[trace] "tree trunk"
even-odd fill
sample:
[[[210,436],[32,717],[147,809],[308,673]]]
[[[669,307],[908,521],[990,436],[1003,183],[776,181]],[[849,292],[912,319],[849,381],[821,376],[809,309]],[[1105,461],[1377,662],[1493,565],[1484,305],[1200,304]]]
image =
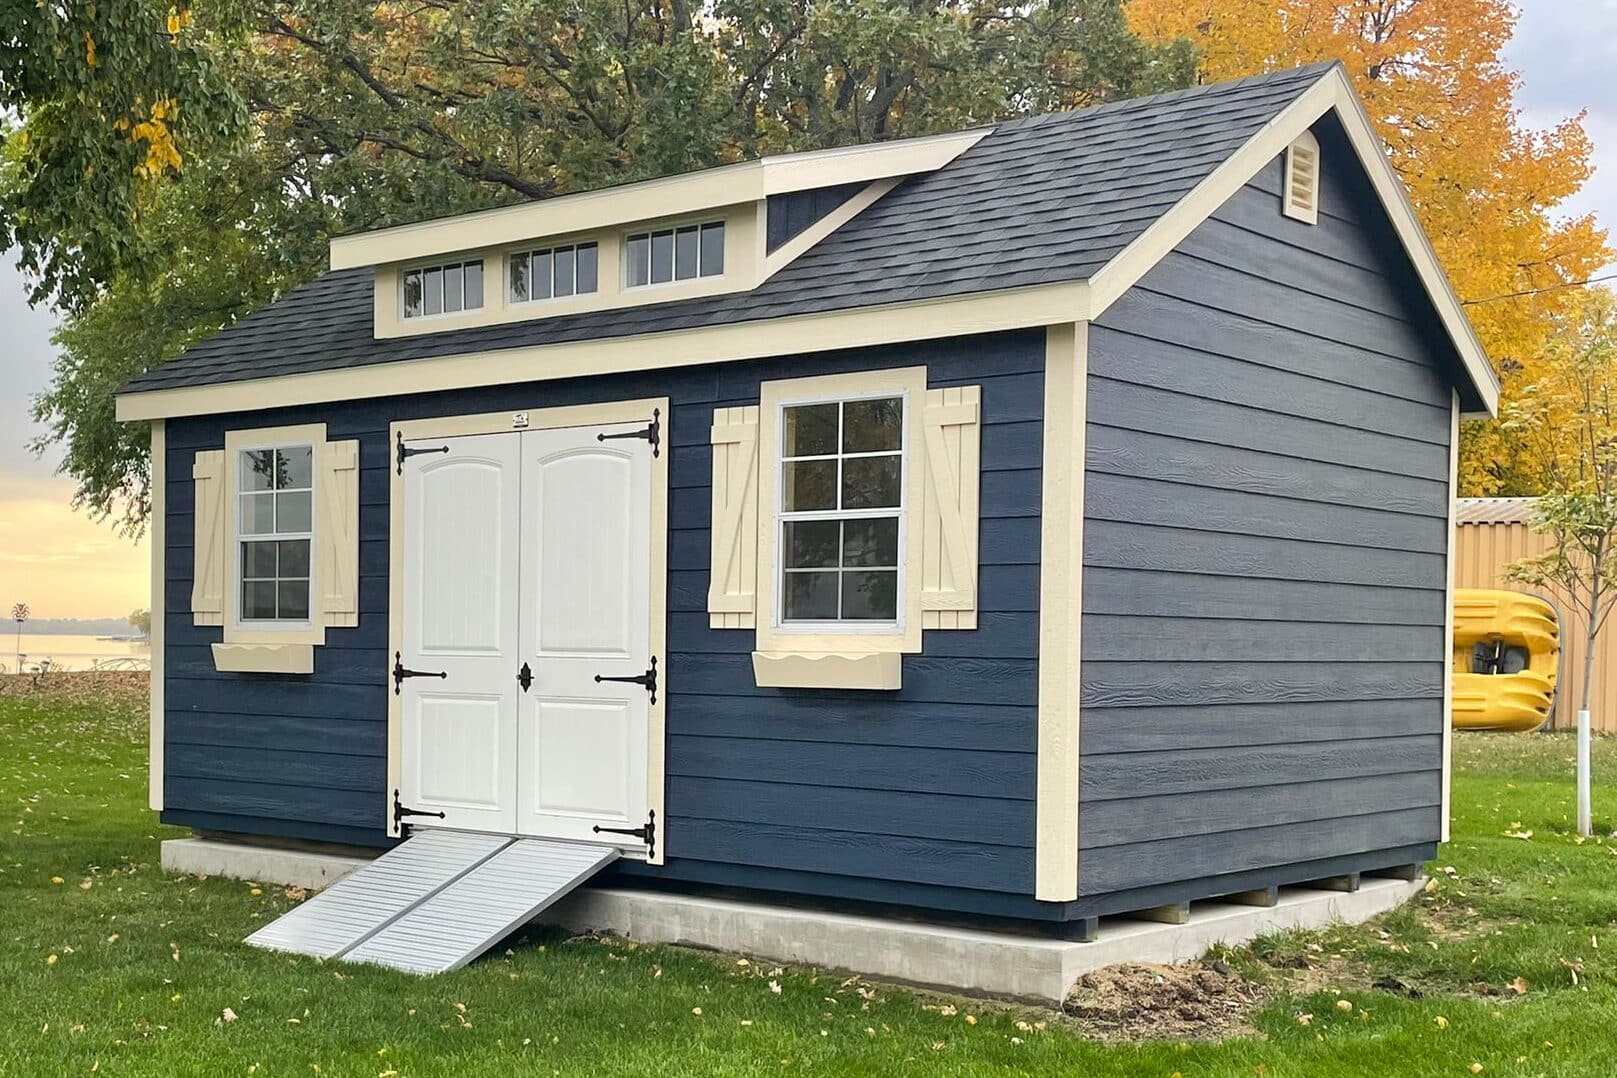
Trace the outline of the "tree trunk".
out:
[[[1580,706],[1577,717],[1576,810],[1578,835],[1589,837],[1592,833],[1591,760],[1591,723],[1592,681],[1599,624],[1595,610],[1590,610],[1586,627]]]

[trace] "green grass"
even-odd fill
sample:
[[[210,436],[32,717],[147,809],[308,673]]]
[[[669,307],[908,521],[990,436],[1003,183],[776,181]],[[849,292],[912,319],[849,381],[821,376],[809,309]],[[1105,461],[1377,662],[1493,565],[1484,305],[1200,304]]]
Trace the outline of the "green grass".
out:
[[[736,958],[530,932],[472,967],[435,980],[255,952],[239,940],[293,903],[280,889],[164,875],[156,867],[158,840],[180,832],[160,827],[145,806],[144,708],[133,700],[79,700],[0,695],[0,791],[8,814],[0,856],[0,1074],[352,1076],[697,1074],[1184,1075],[1470,1075],[1595,1075],[1617,1074],[1617,843],[1571,836],[1570,742],[1561,736],[1465,737],[1458,740],[1455,841],[1441,851],[1435,889],[1414,905],[1368,926],[1274,937],[1219,957],[1267,986],[1271,1000],[1252,1016],[1253,1033],[1218,1043],[1102,1044],[1053,1014],[958,1000],[954,1005],[821,972],[738,964]],[[1597,775],[1617,769],[1617,742],[1598,744]],[[1596,789],[1603,827],[1611,829],[1611,784]]]

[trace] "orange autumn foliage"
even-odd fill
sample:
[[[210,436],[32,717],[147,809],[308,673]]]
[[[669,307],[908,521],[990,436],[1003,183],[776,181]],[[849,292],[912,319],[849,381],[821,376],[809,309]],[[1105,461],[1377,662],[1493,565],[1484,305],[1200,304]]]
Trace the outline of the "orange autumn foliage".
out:
[[[1579,114],[1546,131],[1528,130],[1519,121],[1514,100],[1520,78],[1502,64],[1501,53],[1515,26],[1514,8],[1500,0],[1132,0],[1126,8],[1133,29],[1151,43],[1187,37],[1202,51],[1201,77],[1209,82],[1330,59],[1343,61],[1377,128],[1444,265],[1502,379],[1507,403],[1533,381],[1578,288],[1505,299],[1493,297],[1587,279],[1611,258],[1604,231],[1591,218],[1559,219],[1552,209],[1589,178],[1591,146]],[[1473,423],[1462,444],[1461,488],[1468,495],[1535,493],[1544,468],[1531,446],[1498,423]]]

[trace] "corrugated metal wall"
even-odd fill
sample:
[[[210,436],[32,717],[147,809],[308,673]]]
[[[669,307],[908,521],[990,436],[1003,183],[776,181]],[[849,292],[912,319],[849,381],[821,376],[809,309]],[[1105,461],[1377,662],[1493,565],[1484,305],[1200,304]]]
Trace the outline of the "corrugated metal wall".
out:
[[[1504,578],[1509,565],[1521,559],[1541,555],[1550,547],[1547,537],[1532,532],[1524,522],[1470,522],[1462,520],[1457,527],[1456,588],[1498,588],[1527,592],[1535,590]],[[1559,729],[1575,728],[1578,693],[1584,655],[1584,625],[1557,595],[1543,594],[1559,609],[1562,625],[1562,672],[1553,726]],[[1608,690],[1617,661],[1617,633],[1609,625],[1599,644],[1594,669],[1591,715],[1594,730],[1617,734],[1617,698]]]

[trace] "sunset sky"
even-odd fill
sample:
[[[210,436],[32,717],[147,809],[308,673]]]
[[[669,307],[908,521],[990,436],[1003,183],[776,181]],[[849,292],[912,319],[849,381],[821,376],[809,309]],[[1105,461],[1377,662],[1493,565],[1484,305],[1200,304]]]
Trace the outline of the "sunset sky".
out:
[[[144,546],[119,537],[111,527],[70,509],[73,481],[54,474],[61,456],[55,451],[38,460],[24,446],[39,431],[29,418],[29,399],[48,383],[53,350],[49,340],[55,321],[47,314],[29,310],[12,256],[0,253],[0,615],[18,601],[28,602],[35,617],[119,617],[148,604],[148,556]],[[1617,226],[1617,95],[1611,91],[1610,73],[1617,69],[1617,0],[1528,0],[1506,60],[1524,76],[1519,100],[1526,124],[1540,129],[1587,108],[1586,127],[1596,143],[1598,173],[1581,194],[1564,208],[1570,213],[1594,212],[1608,228]]]

